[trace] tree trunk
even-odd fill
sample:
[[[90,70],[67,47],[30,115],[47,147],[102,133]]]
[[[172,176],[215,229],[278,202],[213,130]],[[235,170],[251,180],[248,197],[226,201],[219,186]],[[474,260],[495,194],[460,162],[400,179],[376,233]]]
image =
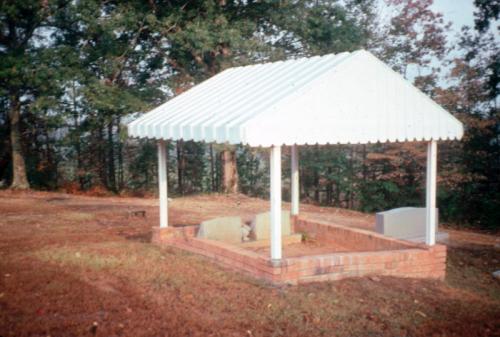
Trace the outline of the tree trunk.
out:
[[[353,209],[354,201],[354,181],[355,177],[354,166],[354,159],[355,153],[354,148],[352,145],[350,150],[351,154],[349,163],[349,167],[350,173],[349,172],[350,177],[348,199],[348,204],[347,208],[352,209]]]
[[[335,185],[335,203],[334,203],[336,207],[344,207],[345,209],[345,206],[342,206],[341,196],[342,194],[341,182],[339,181],[337,181]],[[340,167],[337,167],[336,171],[336,175],[337,177],[341,177],[342,176]]]
[[[236,153],[234,150],[224,149],[221,154],[222,168],[222,189],[224,193],[238,193],[238,187],[239,179],[237,170]]]
[[[215,160],[213,144],[210,144],[210,158],[211,186],[212,192],[214,192],[217,190],[216,187],[216,179],[215,164]]]
[[[123,189],[125,184],[124,181],[124,168],[123,149],[123,145],[120,137],[121,129],[121,118],[119,115],[116,120],[116,126],[117,130],[116,132],[117,136],[117,140],[118,162],[118,190],[122,190]]]
[[[74,141],[74,145],[76,150],[77,160],[77,178],[80,186],[80,190],[84,190],[85,186],[83,166],[82,156],[81,149],[81,134],[79,120],[79,115],[77,102],[76,95],[77,95],[76,91],[75,80],[72,83],[72,93],[73,117],[74,121],[73,126],[75,134]]]
[[[320,200],[320,190],[319,175],[316,169],[314,171],[313,181],[314,187],[314,199],[317,204],[319,204]]]
[[[11,104],[9,116],[10,122],[10,136],[12,155],[12,170],[13,174],[11,186],[12,189],[29,189],[30,187],[27,178],[25,160],[23,155],[20,128],[20,106],[19,97],[14,95],[11,99]]]
[[[320,187],[321,189],[320,183],[320,179],[319,168],[316,164],[312,167],[313,171],[313,179],[314,195],[314,199],[317,204],[321,203],[320,202]],[[319,148],[317,144],[313,149],[316,158],[320,158]]]
[[[97,149],[98,167],[97,167],[100,180],[100,185],[106,187],[108,186],[107,173],[107,166],[106,155],[104,146],[105,142],[104,137],[104,122],[100,116],[98,117],[97,138],[97,143],[96,145]]]
[[[47,121],[47,112],[45,112],[43,127],[42,131],[44,136],[45,142],[45,161],[44,170],[50,178],[47,183],[53,188],[58,186],[58,176],[57,163],[54,155],[53,154],[53,150],[50,143],[49,127]]]
[[[328,167],[327,172],[327,174],[329,177],[327,181],[326,190],[326,204],[329,206],[331,206],[333,197],[333,189],[334,183],[332,179],[330,178],[332,171],[331,167]]]
[[[108,179],[107,179],[109,183],[108,188],[115,192],[116,194],[117,190],[116,178],[115,159],[114,143],[113,136],[113,120],[112,116],[108,124],[107,137],[108,135]]]
[[[362,181],[364,185],[366,183],[367,175],[367,163],[366,165],[367,152],[366,145],[362,145]]]
[[[177,162],[178,184],[178,193],[181,195],[185,194],[184,193],[184,177],[185,163],[186,165],[183,146],[183,141],[178,139],[177,144]]]

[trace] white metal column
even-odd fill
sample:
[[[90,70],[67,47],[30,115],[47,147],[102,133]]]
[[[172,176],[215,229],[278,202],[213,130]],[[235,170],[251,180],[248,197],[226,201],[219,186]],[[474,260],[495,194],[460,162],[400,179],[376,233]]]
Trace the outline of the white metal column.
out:
[[[292,145],[291,150],[291,215],[299,215],[299,192],[300,194],[299,187],[299,156],[298,149],[297,145]]]
[[[427,151],[427,162],[426,185],[426,245],[435,245],[436,227],[436,188],[437,166],[437,144],[435,140],[431,140],[433,141],[428,142]]]
[[[168,227],[168,210],[167,187],[167,159],[166,146],[165,141],[161,140],[157,142],[158,154],[158,172],[159,194],[159,200],[160,222],[160,228],[164,228]]]
[[[272,146],[270,152],[270,194],[271,210],[270,214],[271,218],[271,259],[274,260],[280,260],[282,257],[281,208],[281,146]]]

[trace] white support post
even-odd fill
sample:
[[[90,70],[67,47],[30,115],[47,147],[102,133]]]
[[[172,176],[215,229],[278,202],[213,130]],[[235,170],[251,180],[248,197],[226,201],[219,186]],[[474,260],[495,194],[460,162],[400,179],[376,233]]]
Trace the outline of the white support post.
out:
[[[299,156],[298,149],[297,145],[292,145],[291,150],[291,215],[294,216],[299,214],[299,192],[300,194],[299,187]]]
[[[157,142],[158,154],[158,172],[159,194],[159,201],[160,223],[160,228],[164,228],[168,227],[168,210],[167,187],[167,159],[166,146],[165,141],[161,140]]]
[[[437,144],[435,140],[431,140],[433,141],[428,142],[427,151],[427,162],[426,185],[426,245],[435,245],[436,227],[436,189],[437,167]]]
[[[270,152],[270,196],[271,210],[270,214],[271,218],[271,259],[274,261],[279,261],[282,257],[282,246],[281,203],[281,146],[272,146]]]

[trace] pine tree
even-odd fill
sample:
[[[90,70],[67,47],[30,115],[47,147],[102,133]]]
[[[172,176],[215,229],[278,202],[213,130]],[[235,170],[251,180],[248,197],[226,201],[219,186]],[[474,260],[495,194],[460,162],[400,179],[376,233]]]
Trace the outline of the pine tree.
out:
[[[37,97],[37,88],[45,79],[46,73],[36,67],[40,64],[37,60],[50,42],[47,37],[54,26],[54,18],[65,5],[64,1],[46,1],[26,0],[28,1],[0,2],[0,94],[7,98],[6,102],[8,111],[7,118],[10,131],[10,143],[12,163],[12,174],[11,187],[15,189],[26,189],[30,187],[27,175],[24,144],[28,142],[22,137],[22,113],[27,109],[27,105]]]

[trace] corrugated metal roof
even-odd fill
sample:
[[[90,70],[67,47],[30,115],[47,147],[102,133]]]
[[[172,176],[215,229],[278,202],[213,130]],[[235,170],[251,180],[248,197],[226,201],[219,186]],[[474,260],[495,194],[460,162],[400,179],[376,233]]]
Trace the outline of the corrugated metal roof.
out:
[[[369,52],[363,51],[336,54],[232,68],[228,69],[175,97],[129,124],[128,129],[130,136],[158,139],[188,140],[236,144],[240,143],[254,146],[320,144],[349,144],[402,141],[460,139],[463,134],[463,126],[458,120]]]

